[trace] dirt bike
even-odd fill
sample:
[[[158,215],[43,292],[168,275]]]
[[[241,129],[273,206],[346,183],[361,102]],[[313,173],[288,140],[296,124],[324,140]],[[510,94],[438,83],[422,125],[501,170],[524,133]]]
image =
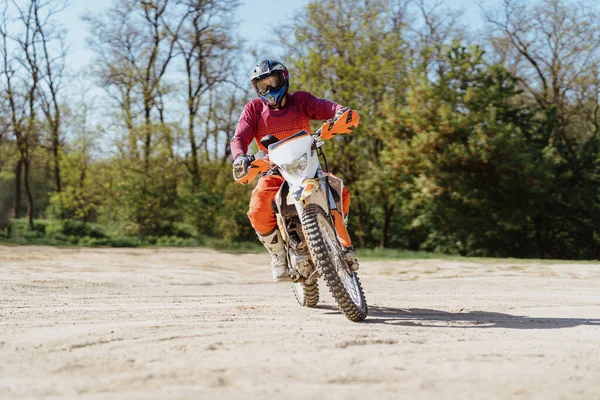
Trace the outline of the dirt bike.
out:
[[[346,258],[336,231],[332,210],[336,209],[343,213],[342,180],[329,173],[326,159],[321,147],[335,135],[351,132],[359,122],[358,112],[351,110],[347,110],[335,120],[328,121],[313,135],[303,130],[281,141],[269,134],[259,141],[269,152],[261,151],[251,156],[251,165],[245,173],[234,172],[234,178],[240,184],[250,184],[258,175],[279,174],[285,179],[275,198],[277,208],[276,215],[278,227],[286,246],[288,268],[292,281],[292,286],[297,300],[302,306],[315,307],[319,300],[318,278],[323,277],[343,314],[351,321],[360,321],[365,319],[368,313],[368,308],[362,287],[356,271],[353,271]],[[321,167],[319,157],[323,158],[325,169]]]

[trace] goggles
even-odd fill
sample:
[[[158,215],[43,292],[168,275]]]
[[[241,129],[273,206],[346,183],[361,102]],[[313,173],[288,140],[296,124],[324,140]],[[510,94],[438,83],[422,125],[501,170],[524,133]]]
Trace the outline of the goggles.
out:
[[[283,83],[283,79],[280,73],[275,75],[271,75],[258,81],[254,84],[258,93],[262,95],[267,94],[270,90],[275,89],[279,89]]]

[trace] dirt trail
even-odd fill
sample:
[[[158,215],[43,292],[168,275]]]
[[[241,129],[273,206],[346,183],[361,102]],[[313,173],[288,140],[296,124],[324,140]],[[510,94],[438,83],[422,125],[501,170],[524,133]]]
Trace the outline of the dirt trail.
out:
[[[256,398],[317,399],[388,398],[449,399],[600,399],[600,266],[596,263],[539,263],[510,260],[494,262],[482,260],[451,261],[437,260],[362,262],[360,274],[371,311],[365,323],[350,323],[338,311],[322,281],[320,306],[316,310],[298,307],[289,284],[271,284],[266,255],[230,255],[202,249],[60,249],[45,247],[0,247],[0,398],[113,399]]]

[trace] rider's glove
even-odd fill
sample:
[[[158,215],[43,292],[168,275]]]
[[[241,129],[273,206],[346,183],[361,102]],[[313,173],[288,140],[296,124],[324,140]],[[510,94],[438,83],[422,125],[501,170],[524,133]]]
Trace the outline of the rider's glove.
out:
[[[252,162],[251,157],[245,154],[240,154],[235,160],[233,163],[233,169],[235,174],[239,176],[245,175],[247,172]]]
[[[334,117],[335,120],[339,119],[339,117],[347,111],[351,107],[341,107],[336,113]]]
[[[349,108],[350,107],[342,107],[335,113],[334,117],[328,120],[329,124],[330,123],[337,121],[342,114],[346,112]]]

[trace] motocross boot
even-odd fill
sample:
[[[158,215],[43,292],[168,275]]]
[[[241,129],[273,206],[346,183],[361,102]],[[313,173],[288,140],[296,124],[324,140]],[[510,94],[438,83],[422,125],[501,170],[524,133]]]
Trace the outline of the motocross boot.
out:
[[[271,263],[273,282],[277,282],[292,281],[288,271],[286,254],[285,245],[278,229],[275,229],[274,231],[266,235],[262,235],[257,232],[259,239],[268,251],[272,259]]]

